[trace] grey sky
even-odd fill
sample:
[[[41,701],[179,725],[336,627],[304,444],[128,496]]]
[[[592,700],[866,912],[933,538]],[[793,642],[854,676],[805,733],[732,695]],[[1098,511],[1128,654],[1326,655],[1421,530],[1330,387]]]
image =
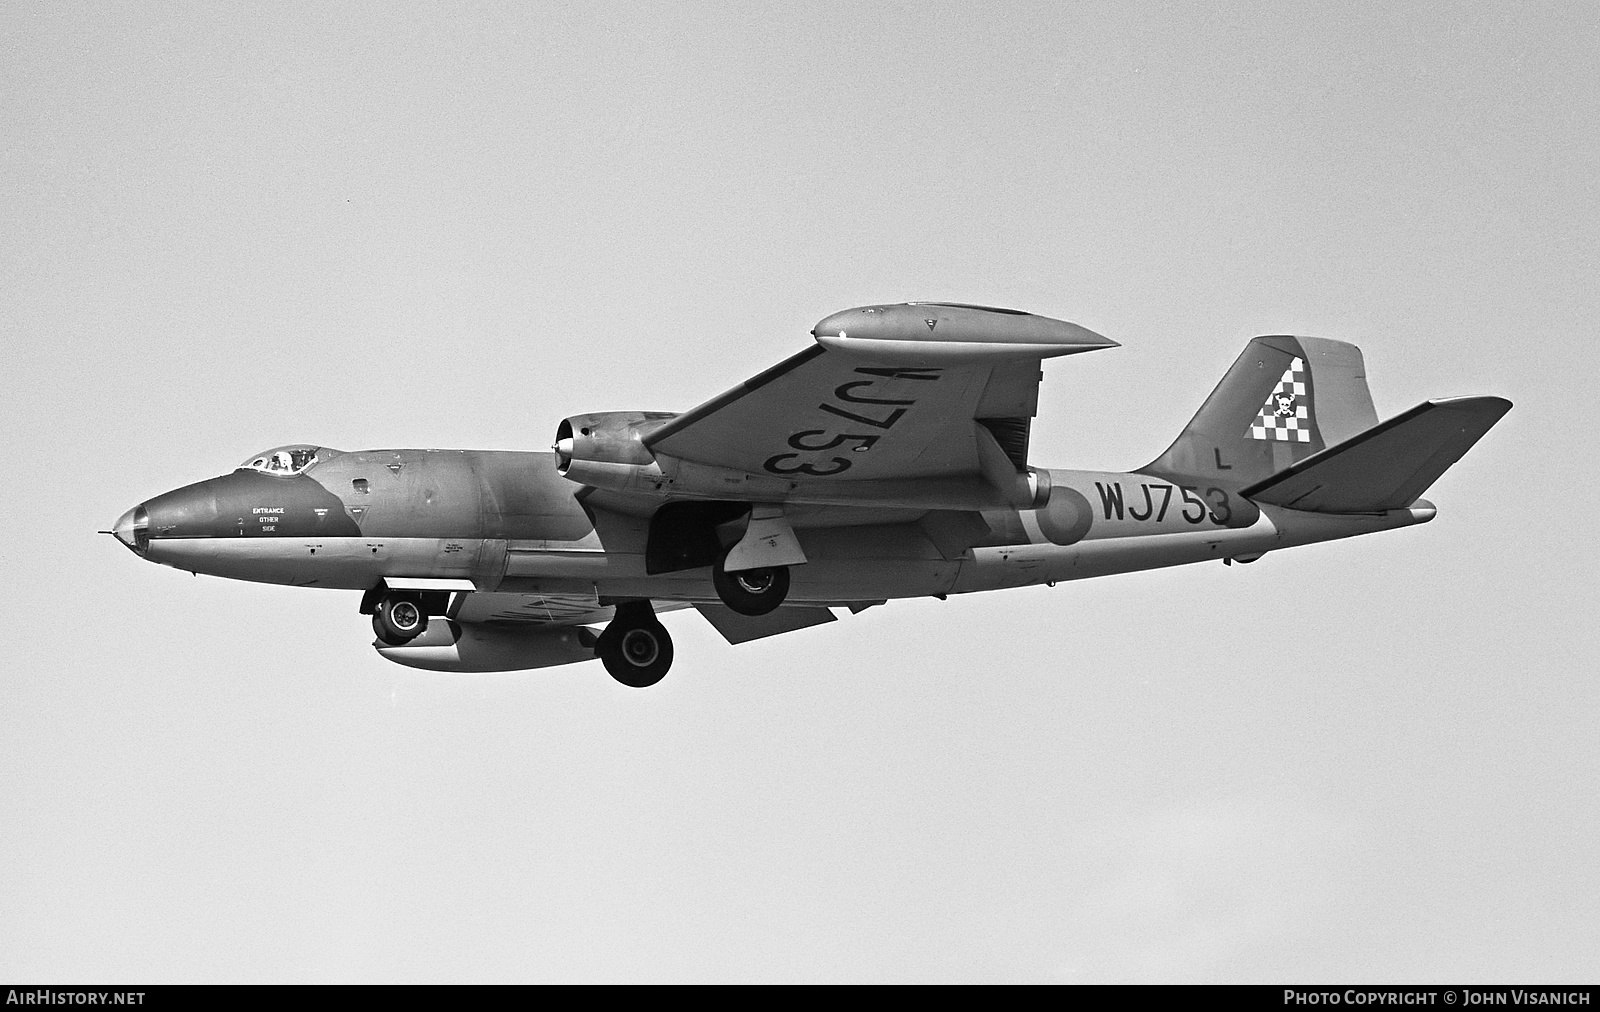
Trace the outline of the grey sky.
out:
[[[1149,5],[712,7],[125,6],[8,3],[0,15],[0,370],[8,484],[0,503],[7,640],[0,719],[0,978],[40,980],[1380,980],[1592,982],[1600,971],[1600,690],[1595,679],[1595,320],[1600,317],[1600,15],[1593,5]],[[924,297],[1013,306],[1085,324],[1125,347],[1047,365],[1032,456],[1039,465],[1130,468],[1158,455],[1253,334],[1308,333],[1360,343],[1383,417],[1440,394],[1502,394],[1515,410],[1429,493],[1441,512],[1429,526],[1273,555],[1250,567],[1205,566],[876,609],[825,627],[732,649],[695,614],[669,616],[679,661],[656,690],[623,690],[596,663],[522,674],[449,677],[380,660],[352,596],[205,580],[144,564],[95,531],[134,503],[280,444],[545,448],[560,418],[583,410],[688,408],[805,346],[813,322],[847,306]]]

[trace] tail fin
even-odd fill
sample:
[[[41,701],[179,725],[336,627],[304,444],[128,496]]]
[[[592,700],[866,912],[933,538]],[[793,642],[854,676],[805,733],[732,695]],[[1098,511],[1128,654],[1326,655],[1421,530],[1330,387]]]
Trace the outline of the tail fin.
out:
[[[1264,336],[1252,340],[1171,447],[1143,472],[1242,485],[1255,484],[1329,447],[1356,436],[1377,423],[1359,348],[1336,340],[1286,336]]]
[[[1301,510],[1335,513],[1378,512],[1410,505],[1511,408],[1511,401],[1496,397],[1464,397],[1429,401],[1326,450],[1306,458],[1278,473],[1241,491],[1246,498]]]

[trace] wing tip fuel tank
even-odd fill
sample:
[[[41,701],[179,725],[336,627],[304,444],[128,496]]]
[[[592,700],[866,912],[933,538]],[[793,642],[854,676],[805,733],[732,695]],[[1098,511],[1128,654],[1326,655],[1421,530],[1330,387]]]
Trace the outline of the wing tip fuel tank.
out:
[[[1030,358],[1039,359],[1115,347],[1119,344],[1079,325],[1019,311],[953,303],[918,302],[854,308],[830,315],[816,325],[811,332],[819,345],[832,350],[897,361],[938,362]]]

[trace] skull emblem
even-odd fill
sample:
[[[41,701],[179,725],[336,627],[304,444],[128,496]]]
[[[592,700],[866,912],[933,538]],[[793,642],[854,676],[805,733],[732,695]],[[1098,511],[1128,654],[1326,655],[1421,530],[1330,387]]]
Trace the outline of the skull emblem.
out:
[[[1287,394],[1275,394],[1274,398],[1277,403],[1275,414],[1281,417],[1286,417],[1293,416],[1295,412],[1295,399],[1293,395]]]

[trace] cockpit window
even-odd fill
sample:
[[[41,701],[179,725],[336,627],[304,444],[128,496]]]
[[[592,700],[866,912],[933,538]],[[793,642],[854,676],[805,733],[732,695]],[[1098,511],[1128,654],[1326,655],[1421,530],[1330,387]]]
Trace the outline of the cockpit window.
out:
[[[274,476],[291,476],[300,473],[313,464],[335,452],[314,446],[297,444],[277,448],[259,453],[240,465],[238,470],[248,469]]]

